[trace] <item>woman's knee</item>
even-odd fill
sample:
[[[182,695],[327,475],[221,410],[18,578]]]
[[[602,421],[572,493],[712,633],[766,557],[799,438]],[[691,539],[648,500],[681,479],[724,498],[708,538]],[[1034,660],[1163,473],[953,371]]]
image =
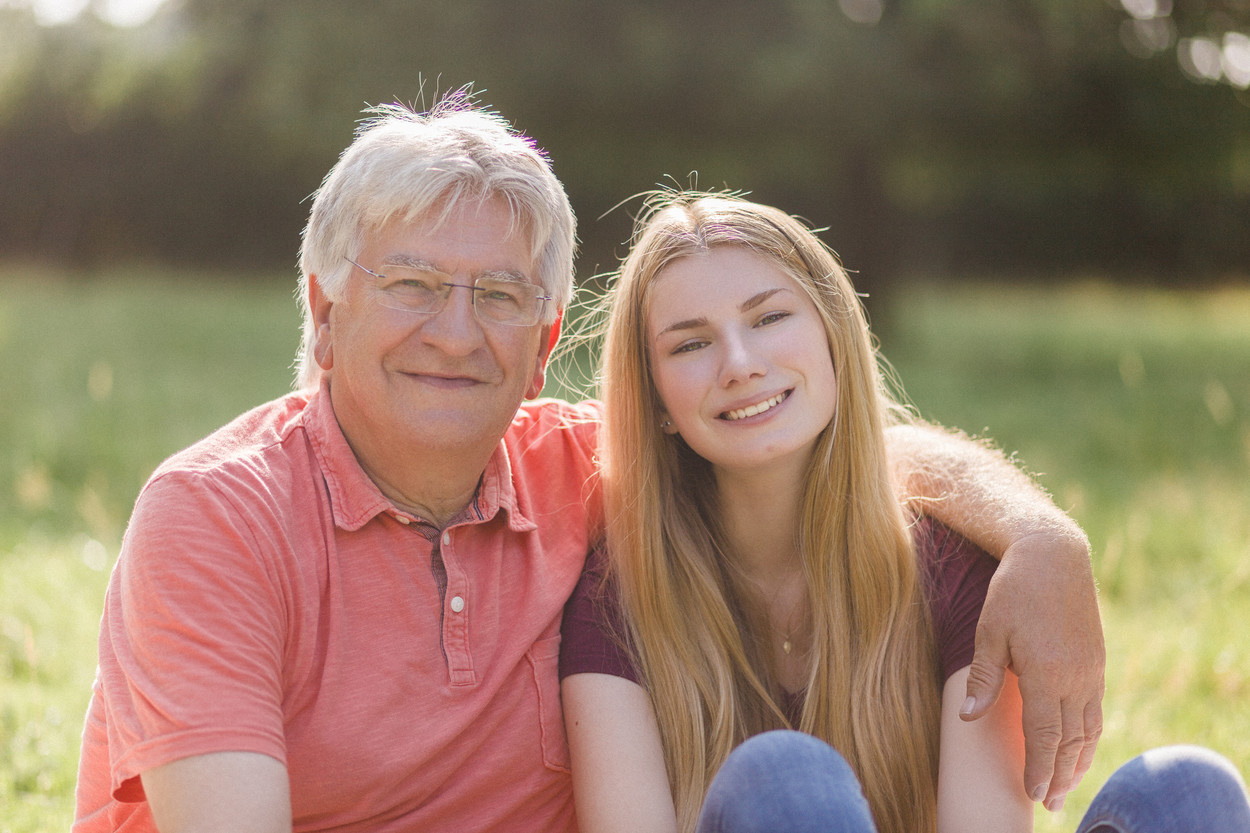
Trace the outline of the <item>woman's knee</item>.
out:
[[[1108,787],[1113,785],[1158,796],[1186,794],[1196,791],[1223,794],[1245,797],[1245,784],[1238,770],[1228,759],[1212,750],[1200,746],[1178,745],[1151,750],[1130,761],[1115,772],[1108,782]]]
[[[787,730],[777,730],[752,737],[735,749],[715,777],[709,789],[699,824],[699,831],[760,831],[781,829],[805,831],[873,831],[871,814],[855,774],[842,756],[829,745],[809,735]]]
[[[791,730],[775,730],[753,736],[737,747],[730,755],[725,766],[743,766],[767,773],[780,774],[791,770],[810,771],[814,769],[823,772],[828,778],[856,780],[854,773],[841,754],[828,744],[808,734]]]
[[[1195,746],[1170,746],[1148,751],[1118,768],[1095,798],[1088,817],[1091,822],[1098,819],[1132,818],[1143,822],[1148,819],[1165,825],[1161,829],[1194,829],[1250,832],[1250,805],[1244,781],[1233,764],[1213,750]],[[1101,829],[1095,825],[1081,829]],[[1112,824],[1109,829],[1122,829]],[[1132,824],[1124,829],[1137,829]]]

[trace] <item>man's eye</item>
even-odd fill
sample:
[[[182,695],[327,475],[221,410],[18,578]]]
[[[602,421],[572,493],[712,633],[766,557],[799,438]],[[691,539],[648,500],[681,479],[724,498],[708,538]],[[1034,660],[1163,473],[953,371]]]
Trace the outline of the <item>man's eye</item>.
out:
[[[396,274],[392,273],[385,276],[387,280],[384,286],[387,290],[406,293],[437,292],[442,282],[435,277],[409,274]]]
[[[519,301],[518,294],[501,288],[492,288],[484,291],[482,296],[484,300],[494,303],[507,303],[514,304]]]

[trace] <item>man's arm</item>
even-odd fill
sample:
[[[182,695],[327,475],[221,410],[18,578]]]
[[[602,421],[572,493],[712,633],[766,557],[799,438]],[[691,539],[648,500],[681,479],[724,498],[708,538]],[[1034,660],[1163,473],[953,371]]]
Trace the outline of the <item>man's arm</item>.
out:
[[[163,833],[290,833],[292,822],[288,775],[282,763],[266,755],[244,752],[220,752],[189,757],[143,772],[141,779],[157,827]]]
[[[1032,480],[998,452],[967,437],[927,425],[907,425],[890,428],[886,437],[896,488],[917,511],[936,518],[1002,560],[989,589],[976,633],[976,647],[961,715],[966,721],[980,719],[997,700],[1008,667],[1019,677],[1026,745],[1025,792],[1054,811],[1090,767],[1101,731],[1105,665],[1105,650],[1087,537]]]

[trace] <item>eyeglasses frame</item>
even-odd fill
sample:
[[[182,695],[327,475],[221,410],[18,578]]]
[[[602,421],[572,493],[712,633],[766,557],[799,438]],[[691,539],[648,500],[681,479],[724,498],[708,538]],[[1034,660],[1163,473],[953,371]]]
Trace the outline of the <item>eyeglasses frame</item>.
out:
[[[477,295],[474,293],[472,306],[475,318],[482,324],[497,324],[503,326],[530,327],[541,322],[544,309],[547,302],[553,300],[552,296],[544,294],[536,297],[539,303],[534,321],[526,323],[499,321],[491,319],[483,319],[479,313],[478,306],[476,302]],[[387,308],[411,314],[428,315],[434,315],[444,310],[450,298],[450,290],[457,287],[471,290],[473,293],[485,291],[484,287],[477,286],[476,281],[472,284],[457,283],[449,281],[444,281],[439,284],[449,289],[442,297],[442,304],[437,309],[429,310],[418,310],[388,306]],[[344,259],[352,265],[373,277],[383,281],[387,276],[363,266],[351,258],[344,255]]]

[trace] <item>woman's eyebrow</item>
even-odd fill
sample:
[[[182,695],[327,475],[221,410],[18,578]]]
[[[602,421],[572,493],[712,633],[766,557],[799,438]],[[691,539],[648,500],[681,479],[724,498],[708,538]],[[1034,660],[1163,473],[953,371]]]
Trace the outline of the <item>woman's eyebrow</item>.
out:
[[[744,312],[748,311],[760,305],[774,295],[780,292],[787,291],[784,286],[760,292],[748,299],[740,305],[740,310]]]
[[[706,325],[708,323],[706,318],[700,317],[685,320],[673,323],[661,330],[656,335],[657,338],[672,331],[690,329]]]
[[[787,287],[779,287],[762,291],[750,297],[739,306],[740,311],[746,312],[762,304],[777,293],[788,291]],[[676,322],[665,327],[656,334],[657,338],[672,331],[696,328],[707,324],[708,320],[704,317],[697,317]]]

